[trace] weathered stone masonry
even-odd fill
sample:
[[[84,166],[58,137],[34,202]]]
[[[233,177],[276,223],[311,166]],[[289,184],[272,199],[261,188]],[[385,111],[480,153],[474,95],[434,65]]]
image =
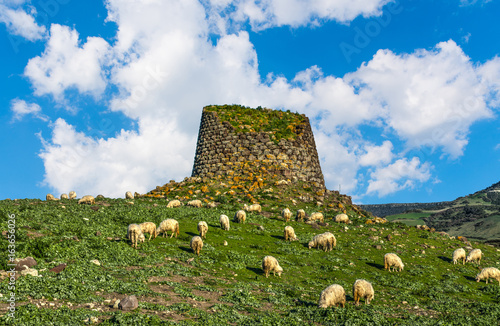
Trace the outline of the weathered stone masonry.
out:
[[[307,116],[302,124],[298,125],[295,129],[297,135],[295,139],[281,139],[278,144],[272,141],[267,132],[245,132],[235,133],[234,129],[229,122],[222,123],[216,113],[203,109],[192,175],[194,177],[210,177],[239,172],[238,167],[245,163],[250,163],[257,168],[264,166],[268,172],[278,174],[291,179],[295,177],[300,180],[308,182],[316,182],[318,186],[324,188],[324,180],[319,161],[313,134]]]

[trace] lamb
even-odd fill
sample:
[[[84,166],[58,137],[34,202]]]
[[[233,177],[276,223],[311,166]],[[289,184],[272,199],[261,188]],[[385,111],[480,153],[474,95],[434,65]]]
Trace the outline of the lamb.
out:
[[[202,221],[200,221],[197,226],[198,232],[200,233],[200,237],[202,238],[206,238],[206,234],[208,230],[208,226],[206,222]]]
[[[304,220],[305,216],[306,215],[304,210],[303,209],[299,209],[298,211],[297,209],[296,217],[296,221],[301,222]]]
[[[180,207],[181,205],[180,201],[178,200],[174,200],[170,201],[167,205],[167,208],[173,208]]]
[[[261,205],[259,204],[253,204],[249,206],[248,207],[245,203],[244,205],[244,210],[248,212],[261,212]]]
[[[335,216],[335,222],[340,223],[344,223],[348,224],[351,223],[347,214],[342,213]]]
[[[286,226],[284,229],[284,235],[285,241],[293,241],[298,240],[295,234],[293,227],[289,226]]]
[[[229,218],[227,215],[222,214],[220,217],[220,224],[222,229],[228,231],[229,231],[230,227]]]
[[[70,191],[69,194],[69,199],[75,199],[77,196],[75,191]]]
[[[149,233],[150,236],[148,241],[150,241],[152,236],[154,236],[153,240],[154,239],[157,237],[157,231],[156,224],[152,222],[144,222],[139,225],[143,234],[145,233]]]
[[[290,220],[291,216],[292,215],[290,210],[287,208],[286,208],[282,210],[281,214],[283,219],[287,222]]]
[[[335,306],[339,304],[344,308],[345,307],[346,297],[344,288],[341,285],[335,284],[329,286],[321,292],[318,305],[319,308],[327,308],[331,306]]]
[[[195,253],[199,256],[201,250],[203,246],[203,242],[200,236],[195,236],[191,239],[190,244],[190,246],[194,253]]]
[[[195,199],[197,200],[192,200],[187,203],[188,206],[197,207],[195,208],[200,208],[202,207],[202,203],[201,200]]]
[[[404,265],[400,257],[393,253],[386,253],[384,257],[384,268],[389,270],[390,273],[391,271],[391,266],[395,271],[396,267],[400,272],[404,269]]]
[[[176,239],[179,234],[179,223],[174,219],[167,219],[163,221],[162,221],[156,231],[158,235],[161,235],[161,233],[164,233],[164,238],[166,234],[168,237],[168,231],[172,231],[172,233],[170,237],[171,238],[175,235]]]
[[[462,260],[463,264],[465,264],[466,257],[466,253],[464,249],[462,248],[457,248],[453,253],[453,264],[458,264],[456,263],[460,260]]]
[[[61,200],[65,199],[69,199],[68,195],[64,193],[62,194],[61,194],[60,198]]]
[[[49,193],[49,194],[46,195],[46,201],[53,201],[57,200],[53,195]]]
[[[137,248],[137,243],[140,242],[144,242],[145,238],[142,232],[141,227],[137,224],[131,224],[128,226],[127,235],[127,239],[131,240],[132,244],[132,247]]]
[[[500,270],[494,267],[485,267],[487,268],[483,268],[480,273],[476,276],[476,281],[479,282],[484,279],[486,279],[486,284],[488,283],[488,279],[491,278],[492,278],[498,281],[500,286]]]
[[[278,263],[277,259],[272,256],[265,256],[263,259],[262,264],[262,268],[267,279],[270,271],[271,272],[272,271],[274,276],[275,276],[277,272],[280,278],[283,271],[282,267]]]
[[[237,223],[245,223],[246,218],[246,214],[244,210],[240,210],[235,214],[234,219],[234,221]]]
[[[479,266],[480,262],[480,261],[482,257],[482,251],[479,249],[473,249],[469,254],[466,259],[466,262],[470,262],[477,261]]]
[[[93,196],[87,195],[85,196],[83,196],[78,202],[78,204],[95,204],[95,200]]]
[[[353,294],[354,300],[356,305],[359,305],[359,301],[361,298],[365,298],[365,304],[370,304],[370,301],[373,300],[374,296],[374,290],[371,283],[363,279],[357,279],[353,285]]]
[[[329,232],[325,232],[325,233],[314,236],[312,240],[308,243],[308,247],[309,249],[314,248],[322,249],[326,252],[327,251],[331,251],[336,245],[336,240],[335,236],[331,233]]]
[[[322,213],[318,212],[315,212],[311,214],[307,220],[307,222],[313,222],[320,221],[322,223],[324,221],[324,217]]]

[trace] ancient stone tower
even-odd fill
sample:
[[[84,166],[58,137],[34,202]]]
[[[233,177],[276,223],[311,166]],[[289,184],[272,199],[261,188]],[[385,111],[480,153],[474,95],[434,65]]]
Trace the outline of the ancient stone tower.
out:
[[[260,108],[252,109],[235,105],[226,105],[222,106],[208,106],[203,109],[196,150],[192,176],[212,178],[219,175],[235,175],[244,172],[248,174],[254,170],[284,179],[297,180],[314,183],[317,187],[324,188],[324,180],[320,165],[313,135],[308,118],[300,114]]]

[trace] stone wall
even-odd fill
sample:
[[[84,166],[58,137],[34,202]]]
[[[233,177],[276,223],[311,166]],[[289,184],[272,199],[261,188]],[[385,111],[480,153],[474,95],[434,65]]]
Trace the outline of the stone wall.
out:
[[[324,180],[319,161],[313,134],[307,116],[304,122],[295,128],[296,138],[292,139],[281,139],[278,144],[270,140],[269,134],[265,132],[242,132],[236,133],[229,122],[221,122],[216,112],[208,111],[204,109],[202,115],[192,175],[194,177],[207,177],[211,178],[217,175],[232,174],[238,173],[242,163],[250,163],[254,168],[259,169],[265,168],[269,173],[277,174],[285,178],[317,183],[316,186],[324,188]]]

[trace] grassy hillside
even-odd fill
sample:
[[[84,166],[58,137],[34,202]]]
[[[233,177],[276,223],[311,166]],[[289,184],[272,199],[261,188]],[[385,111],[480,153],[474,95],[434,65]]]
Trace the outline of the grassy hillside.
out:
[[[266,202],[262,213],[248,213],[246,224],[231,223],[231,231],[223,231],[217,223],[222,212],[231,217],[243,205],[237,200],[224,202],[213,208],[182,207],[171,209],[166,207],[167,200],[153,196],[129,200],[101,198],[94,206],[79,205],[74,201],[66,200],[50,202],[35,200],[0,201],[1,231],[7,230],[7,216],[14,214],[16,223],[16,257],[32,256],[38,261],[37,269],[42,277],[22,276],[16,281],[16,325],[82,325],[93,316],[103,325],[409,325],[496,325],[500,317],[500,287],[497,281],[488,284],[475,282],[474,278],[480,269],[474,265],[453,265],[450,261],[453,249],[466,246],[460,241],[399,223],[367,224],[367,218],[352,210],[347,211],[354,224],[336,224],[331,220],[336,211],[325,210],[326,224],[313,225],[292,221],[285,223],[278,215],[284,204],[270,201]],[[127,225],[151,220],[157,224],[167,218],[176,218],[180,224],[180,237],[160,238],[140,244],[138,249],[133,249],[125,238]],[[333,282],[342,285],[348,294],[346,308],[319,309],[317,303],[321,291]],[[369,306],[353,306],[352,285],[357,278],[369,279],[375,290],[375,298]],[[337,246],[330,253],[307,248],[308,242],[315,234],[331,231],[337,238]],[[209,230],[201,255],[196,257],[189,247],[190,238],[197,234],[196,225],[201,220],[208,222]],[[282,278],[270,276],[267,280],[261,270],[261,260],[266,255],[275,256],[284,270]],[[397,252],[405,264],[404,272],[392,274],[384,270],[383,257],[386,252]],[[500,251],[488,245],[472,243],[472,247],[481,249],[485,255],[480,267],[499,266]],[[0,280],[0,324],[13,324],[7,316],[8,279]],[[131,312],[125,312],[111,307],[114,301],[133,294],[139,298],[139,308]],[[300,241],[285,242],[283,238],[284,225],[292,225]],[[7,241],[0,241],[0,269],[7,269]],[[59,275],[48,270],[62,263],[68,265]],[[309,215],[318,208],[313,203],[301,203]],[[100,260],[100,266],[90,263],[94,259]],[[296,206],[289,205],[295,213]]]

